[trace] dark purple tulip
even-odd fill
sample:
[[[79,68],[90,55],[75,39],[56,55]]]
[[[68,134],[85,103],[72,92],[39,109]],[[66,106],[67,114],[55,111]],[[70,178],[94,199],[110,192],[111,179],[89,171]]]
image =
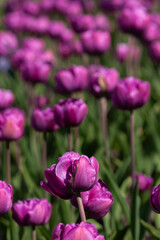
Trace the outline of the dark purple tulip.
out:
[[[88,110],[88,106],[86,105],[82,99],[75,99],[69,98],[65,100],[60,100],[58,104],[54,106],[55,113],[55,117],[57,122],[63,127],[72,127],[80,125],[80,124],[84,119],[86,116]]]
[[[149,46],[149,54],[152,59],[152,60],[156,61],[160,61],[160,41],[159,40],[152,42]]]
[[[7,213],[11,210],[13,197],[13,187],[5,182],[5,181],[0,180],[0,216]]]
[[[81,34],[81,39],[85,52],[89,53],[90,54],[97,55],[102,54],[108,51],[110,47],[111,41],[110,34],[107,32],[102,31],[98,30],[90,30]]]
[[[31,123],[33,128],[35,128],[35,130],[42,132],[51,132],[55,131],[59,129],[59,125],[55,122],[55,117],[54,110],[51,108],[49,107],[45,109],[38,109],[40,108],[34,109],[31,119]]]
[[[49,101],[47,97],[44,95],[40,95],[42,96],[35,97],[33,100],[34,105],[38,108],[41,109],[47,105]]]
[[[120,10],[122,9],[125,3],[125,0],[101,0],[100,3],[102,9],[107,11],[111,12],[115,11]]]
[[[31,62],[29,61],[34,61],[36,58],[38,53],[36,52],[38,51],[33,51],[33,49],[18,49],[14,54],[11,59],[12,64],[14,68],[16,68],[20,69],[20,66],[24,63],[28,61]]]
[[[55,1],[47,0],[41,0],[40,5],[41,11],[46,12],[46,13],[51,12],[55,10]]]
[[[65,59],[70,57],[74,52],[74,40],[72,43],[71,41],[65,42],[61,41],[58,46],[58,50],[61,57],[62,58],[64,58]]]
[[[89,89],[90,93],[96,97],[96,98],[105,97],[110,97],[112,93],[119,81],[119,74],[117,70],[112,68],[110,69],[109,69],[102,67],[103,68],[98,68],[100,69],[90,74]]]
[[[10,90],[0,89],[0,110],[4,110],[3,109],[11,107],[14,101],[14,97],[15,99],[14,95]]]
[[[118,23],[121,30],[127,33],[130,33],[139,37],[141,37],[143,31],[147,26],[150,22],[150,17],[149,13],[142,7],[140,8],[134,7],[136,8],[124,8],[121,12],[118,18]]]
[[[159,215],[160,213],[160,196],[159,198],[160,194],[160,185],[156,186],[155,185],[152,189],[150,196],[150,206],[154,212],[158,213]]]
[[[6,56],[10,55],[16,50],[18,46],[18,42],[16,37],[12,32],[6,31],[1,31],[0,34],[0,56]]]
[[[60,39],[61,35],[62,37],[63,31],[65,31],[66,27],[64,23],[65,22],[59,21],[53,21],[55,22],[51,22],[49,27],[48,32],[51,37]]]
[[[65,15],[69,17],[70,19],[71,16],[78,15],[82,14],[83,10],[81,4],[78,2],[73,2],[70,4],[69,2],[70,7],[69,5],[69,8],[66,9],[66,11]]]
[[[27,13],[32,15],[36,15],[35,16],[39,14],[40,12],[40,5],[38,3],[31,1],[25,1],[22,5],[22,10]]]
[[[0,115],[0,141],[11,141],[20,139],[23,135],[24,134],[24,130],[25,118],[24,113],[23,111],[16,108],[10,108],[12,109],[7,109],[3,111]]]
[[[100,235],[98,235],[98,232],[95,226],[95,225],[86,222],[82,222],[79,224],[75,224],[75,223],[64,225],[63,223],[59,223],[55,228],[52,234],[52,240],[89,240],[105,240],[104,236]]]
[[[123,62],[129,60],[127,59],[132,59],[136,61],[137,60],[140,58],[140,48],[137,46],[133,46],[135,45],[130,46],[129,44],[125,43],[119,43],[118,45],[117,43],[116,50],[116,57],[118,61]]]
[[[138,185],[139,189],[141,192],[146,191],[151,188],[151,187],[153,184],[153,178],[149,176],[147,176],[141,173],[136,173],[135,178],[137,182],[138,180]]]
[[[88,191],[84,192],[81,193],[81,196],[83,203],[84,208],[87,215],[90,218],[98,219],[104,217],[110,210],[111,206],[113,203],[113,198],[111,193],[107,188],[106,184],[100,179],[96,182],[96,183],[93,188]],[[73,196],[70,201],[71,201],[72,205],[78,207],[77,201],[75,196]]]
[[[22,50],[23,48],[28,49],[30,49],[34,51],[43,51],[45,47],[45,45],[44,41],[38,38],[32,37],[27,37],[29,38],[25,38],[22,43]]]
[[[100,13],[96,15],[95,18],[95,28],[98,30],[106,31],[110,32],[111,30],[111,28],[109,20],[106,16],[107,15],[105,15],[101,13]]]
[[[70,20],[71,24],[73,28],[77,33],[81,33],[85,31],[95,29],[95,27],[94,16],[90,14],[85,14],[87,15],[80,15],[71,17]]]
[[[73,66],[68,69],[63,69],[56,73],[55,77],[56,87],[57,92],[61,93],[62,94],[71,93],[75,91],[81,91],[85,89],[88,85],[88,71],[86,67],[82,66]]]
[[[7,27],[9,29],[13,31],[14,31],[18,32],[23,30],[24,28],[25,23],[27,18],[27,14],[23,13],[25,12],[19,11],[13,11],[15,12],[8,13],[5,17],[5,24]]]
[[[66,152],[62,157],[58,158],[58,160],[57,164],[53,164],[49,169],[46,169],[44,173],[46,178],[49,182],[45,182],[41,181],[41,185],[43,189],[47,191],[51,194],[59,198],[64,199],[69,199],[74,195],[78,195],[80,192],[87,191],[93,187],[96,182],[98,174],[99,169],[99,165],[97,161],[94,157],[88,158],[87,156],[78,154],[79,153],[71,152]]]
[[[13,219],[21,226],[25,226],[30,225],[34,226],[38,225],[42,225],[46,224],[49,220],[51,215],[51,204],[45,199],[41,199],[33,198],[35,199],[30,199],[23,201],[19,201],[13,205],[12,209]]]
[[[142,81],[136,78],[132,77],[124,78],[124,79],[118,83],[112,95],[112,100],[115,107],[124,110],[133,110],[137,108],[141,107],[146,104],[149,99],[150,95],[150,86],[149,82],[145,81]]]

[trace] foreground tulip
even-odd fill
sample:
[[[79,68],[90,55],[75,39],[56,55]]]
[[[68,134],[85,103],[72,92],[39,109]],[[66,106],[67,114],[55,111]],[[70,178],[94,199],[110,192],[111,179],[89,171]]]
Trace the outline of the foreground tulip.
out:
[[[46,169],[44,173],[46,178],[49,182],[41,182],[41,186],[42,186],[44,190],[48,191],[51,194],[59,198],[64,199],[69,199],[74,195],[78,196],[81,192],[86,191],[92,188],[96,182],[98,174],[99,166],[98,162],[97,161],[94,157],[88,158],[87,156],[78,154],[79,153],[72,152],[68,152],[63,155],[63,156],[59,158],[57,164],[53,164],[49,169]]]
[[[160,185],[156,186],[155,185],[152,189],[150,196],[150,205],[153,211],[159,214],[160,214],[160,197],[159,199],[160,193]]]
[[[0,179],[0,216],[9,212],[12,206],[13,194],[13,187],[5,182],[6,181],[1,181]]]
[[[46,201],[48,200],[44,199],[40,199],[34,198],[35,199],[30,199],[23,201],[19,201],[13,205],[12,209],[13,219],[21,226],[34,225],[34,226],[38,225],[42,225],[46,224],[49,220],[51,215],[51,204]]]
[[[147,176],[141,173],[136,173],[135,177],[136,179],[137,182],[138,180],[138,185],[139,189],[141,192],[146,191],[153,185],[153,178],[149,176]]]
[[[91,218],[98,219],[104,217],[110,210],[111,206],[113,203],[113,198],[111,193],[107,188],[106,184],[100,179],[96,182],[96,183],[93,188],[88,191],[82,192],[81,195],[82,200],[85,211],[88,217]],[[71,199],[71,204],[77,207],[78,207],[76,199],[74,195]]]
[[[56,89],[59,93],[63,94],[67,93],[71,93],[77,91],[81,91],[85,89],[87,87],[88,83],[88,69],[83,66],[73,66],[68,69],[63,69],[56,73],[55,78],[56,85]]]
[[[98,232],[95,226],[92,224],[84,222],[79,223],[81,224],[77,224],[71,223],[73,224],[67,224],[66,227],[63,223],[59,223],[54,230],[52,234],[52,240],[105,240],[103,235],[98,235]]]
[[[11,107],[12,103],[13,105],[14,99],[14,95],[10,90],[0,89],[0,110],[4,110],[3,109]]]

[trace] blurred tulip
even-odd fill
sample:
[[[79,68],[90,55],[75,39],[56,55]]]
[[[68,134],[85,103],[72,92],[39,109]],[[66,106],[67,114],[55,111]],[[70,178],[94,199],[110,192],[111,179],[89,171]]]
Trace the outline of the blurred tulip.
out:
[[[31,119],[31,123],[33,128],[35,128],[35,130],[42,132],[52,132],[58,130],[59,128],[58,124],[55,121],[55,116],[54,111],[53,109],[48,107],[49,108],[43,109],[34,109]]]
[[[11,210],[13,197],[13,187],[5,182],[6,181],[1,181],[0,179],[0,216],[7,213]]]
[[[38,38],[34,37],[27,37],[29,38],[25,38],[22,43],[22,49],[29,49],[35,51],[43,51],[45,47],[45,45],[44,41]]]
[[[117,70],[112,68],[111,69],[103,68],[102,66],[102,68],[98,70],[91,74],[90,75],[89,87],[88,87],[91,94],[95,96],[96,98],[105,97],[110,97],[112,93],[119,81],[119,74]]]
[[[132,46],[126,43],[119,43],[118,45],[117,43],[116,50],[116,56],[117,60],[121,62],[128,61],[128,59],[131,59],[136,61],[137,60],[140,58],[140,48],[137,46],[132,45]]]
[[[12,141],[20,139],[23,135],[24,134],[24,130],[25,118],[24,113],[23,111],[16,108],[10,108],[12,109],[7,109],[0,113],[0,141]]]
[[[11,107],[14,101],[14,97],[15,98],[13,93],[11,92],[13,91],[2,89],[0,89],[0,110],[4,110],[3,109]]]
[[[49,220],[51,215],[51,204],[45,199],[41,199],[33,198],[35,199],[30,199],[23,201],[19,201],[13,205],[12,209],[13,219],[21,226],[25,226],[30,225],[34,226],[38,225],[42,225],[46,224]]]
[[[96,182],[96,183],[93,188],[88,191],[82,192],[81,195],[82,200],[85,211],[89,218],[99,219],[100,218],[104,217],[110,210],[111,206],[113,203],[113,198],[111,193],[107,188],[106,184],[100,179]],[[70,201],[71,201],[72,205],[73,205],[76,207],[78,207],[77,202],[77,200],[75,196],[73,196]]]
[[[88,240],[105,240],[103,235],[98,235],[98,232],[95,226],[92,224],[84,222],[79,223],[81,224],[77,224],[71,223],[73,224],[67,224],[66,227],[63,223],[59,223],[55,228],[52,234],[52,240],[81,240],[79,239]]]
[[[71,93],[77,91],[81,91],[85,89],[88,85],[88,69],[83,66],[73,66],[68,69],[63,69],[57,72],[55,76],[56,88],[57,92],[61,93],[62,94]]]
[[[76,40],[74,43],[74,53],[78,55],[82,55],[84,52],[83,46],[81,41],[80,40]]]
[[[100,13],[96,15],[95,18],[95,28],[98,30],[106,31],[110,32],[111,30],[111,28],[109,20],[106,16],[107,15],[105,15],[101,13]]]
[[[88,108],[87,104],[84,103],[82,99],[75,99],[69,98],[65,100],[60,100],[58,104],[54,106],[55,113],[55,117],[60,126],[65,127],[72,127],[80,125],[81,122],[83,121],[87,114]]]
[[[91,31],[87,31],[81,34],[81,39],[85,52],[87,52],[89,54],[97,55],[102,54],[108,51],[110,47],[111,41],[110,34],[107,32],[102,31],[98,30],[89,30]]]
[[[102,9],[107,11],[111,12],[115,11],[120,10],[122,9],[125,3],[125,0],[101,0],[100,3]]]
[[[149,46],[148,48],[149,52],[149,54],[152,60],[156,61],[160,61],[160,42],[158,39],[157,41],[153,41]]]
[[[22,10],[28,14],[30,14],[36,16],[40,13],[40,5],[38,3],[28,0],[30,1],[24,1],[24,3],[22,5]]]
[[[0,31],[0,56],[6,56],[10,55],[16,50],[18,46],[18,42],[16,37],[12,32],[6,31]]]
[[[74,195],[79,195],[80,192],[87,191],[93,187],[96,182],[98,174],[99,169],[99,165],[97,161],[94,157],[88,158],[87,156],[78,154],[79,153],[71,152],[66,152],[63,156],[59,158],[57,164],[53,164],[49,169],[46,169],[44,173],[46,178],[48,181],[47,183],[42,181],[41,180],[41,185],[43,189],[47,191],[51,194],[59,198],[64,199],[69,199]]]
[[[67,58],[71,56],[74,52],[74,42],[68,41],[70,42],[65,42],[61,41],[58,46],[58,50],[61,57],[62,58],[66,59]]]
[[[137,108],[141,107],[146,104],[149,99],[150,95],[150,84],[147,82],[146,81],[144,82],[136,78],[132,77],[124,78],[124,79],[118,83],[112,95],[112,97],[113,103],[115,107],[124,110],[133,110]]]
[[[73,28],[77,33],[81,33],[85,31],[95,29],[95,27],[94,16],[90,14],[88,14],[84,15],[72,16],[70,19],[71,24]]]
[[[39,96],[35,98],[34,99],[34,104],[36,107],[41,109],[47,105],[49,101],[47,97],[44,95],[40,95],[42,96]]]
[[[27,18],[27,14],[23,13],[25,12],[19,11],[16,11],[6,14],[5,19],[4,19],[6,27],[11,30],[17,32],[24,30],[24,29],[26,22]]]
[[[150,206],[154,212],[155,212],[159,214],[160,214],[160,197],[159,199],[160,191],[160,185],[156,186],[155,185],[152,189],[150,196]]]
[[[58,39],[62,36],[63,32],[66,28],[66,27],[63,21],[53,21],[52,23],[51,21],[48,31],[49,35],[53,38],[58,38]]]
[[[141,192],[146,191],[153,185],[153,178],[149,176],[149,177],[141,173],[136,173],[135,176],[136,181],[138,181],[138,185],[139,189]]]

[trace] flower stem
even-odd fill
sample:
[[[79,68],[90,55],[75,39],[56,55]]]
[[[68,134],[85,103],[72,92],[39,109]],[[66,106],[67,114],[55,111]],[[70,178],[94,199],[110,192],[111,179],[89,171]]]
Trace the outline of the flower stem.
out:
[[[10,155],[10,143],[8,140],[6,143],[6,169],[7,183],[10,184],[11,184],[11,163],[10,160],[11,162]]]
[[[131,167],[132,183],[132,187],[134,187],[135,183],[135,158],[134,143],[134,113],[132,110],[130,113],[130,146],[131,162]]]
[[[67,136],[68,140],[68,146],[67,149],[69,153],[71,150],[71,128],[69,126],[68,128]]]
[[[36,229],[34,225],[32,228],[32,240],[36,240]]]
[[[77,201],[80,214],[81,220],[81,221],[86,222],[86,218],[83,204],[81,197],[79,197],[81,196],[77,197]]]
[[[79,152],[79,131],[78,127],[74,127],[74,148],[75,152]]]
[[[47,167],[47,134],[45,131],[43,134],[43,172]],[[44,179],[45,181],[45,177],[44,175]]]

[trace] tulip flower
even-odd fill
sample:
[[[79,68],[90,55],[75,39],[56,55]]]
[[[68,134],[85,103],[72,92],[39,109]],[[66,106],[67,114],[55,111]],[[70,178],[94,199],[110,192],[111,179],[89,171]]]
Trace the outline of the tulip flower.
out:
[[[140,57],[140,49],[136,46],[132,45],[131,47],[129,44],[125,43],[119,43],[118,45],[117,43],[116,50],[116,57],[118,61],[123,62],[128,60],[129,59],[134,59],[132,60],[137,61]]]
[[[87,156],[78,154],[79,153],[72,152],[68,152],[64,154],[63,155],[63,156],[59,158],[57,164],[53,164],[49,169],[46,169],[44,173],[46,178],[49,182],[41,182],[41,186],[42,186],[44,190],[48,191],[51,194],[59,198],[64,199],[69,199],[74,195],[79,196],[80,192],[86,191],[92,188],[96,182],[98,174],[99,166],[98,162],[97,161],[94,157],[88,158]]]
[[[159,214],[160,214],[160,197],[159,199],[160,191],[160,185],[156,186],[155,185],[152,189],[150,196],[150,206],[154,212],[155,212]]]
[[[7,213],[11,210],[13,197],[13,187],[5,182],[5,181],[0,180],[0,216]]]
[[[32,37],[27,37],[29,38],[25,38],[22,43],[22,49],[30,49],[36,51],[43,51],[45,47],[45,45],[44,41],[38,38]]]
[[[95,18],[95,29],[99,30],[106,31],[110,32],[111,30],[111,28],[109,20],[106,16],[107,15],[105,15],[101,13],[100,13],[96,15]]]
[[[117,11],[122,9],[125,3],[125,0],[111,0],[113,1],[109,0],[101,0],[100,3],[102,9],[108,11],[108,12],[112,12]]]
[[[84,222],[79,223],[81,224],[77,224],[71,223],[73,224],[67,224],[66,227],[63,223],[59,223],[55,228],[52,234],[52,240],[76,240],[74,239],[81,240],[79,239],[88,240],[105,240],[103,235],[98,235],[98,232],[95,226],[92,224]]]
[[[0,111],[5,109],[6,108],[12,107],[10,106],[13,104],[15,96],[14,98],[14,95],[10,90],[0,89]]]
[[[72,27],[73,28],[75,32],[79,33],[86,32],[84,31],[95,29],[94,16],[90,14],[85,14],[87,15],[80,15],[71,17],[70,20]]]
[[[133,110],[134,110],[146,104],[149,99],[150,95],[150,85],[148,82],[144,82],[136,78],[132,77],[124,78],[124,79],[118,83],[112,95],[112,100],[115,107],[122,110],[129,110],[130,112],[130,143],[131,159],[132,179],[132,186],[134,186],[135,182],[135,171],[134,142],[134,119]]]
[[[83,66],[73,66],[68,69],[63,69],[57,72],[55,76],[56,88],[57,92],[62,93],[60,94],[72,93],[76,91],[81,91],[85,89],[87,87],[88,83],[88,70]]]
[[[135,176],[135,178],[138,183],[139,191],[143,192],[148,190],[153,184],[153,178],[149,176],[147,176],[141,173],[136,173]]]
[[[159,62],[160,60],[160,41],[158,40],[156,41],[154,41],[150,44],[148,50],[149,48],[149,54],[152,60]]]
[[[0,31],[0,56],[9,56],[16,50],[18,46],[18,42],[16,37],[12,32],[6,31]]]
[[[96,183],[93,188],[88,191],[82,192],[81,195],[82,200],[84,208],[85,211],[88,217],[91,218],[98,219],[103,217],[109,212],[111,207],[113,203],[113,198],[111,193],[107,188],[106,184],[100,179],[96,182]],[[74,195],[70,200],[73,206],[78,207],[76,198]]]

